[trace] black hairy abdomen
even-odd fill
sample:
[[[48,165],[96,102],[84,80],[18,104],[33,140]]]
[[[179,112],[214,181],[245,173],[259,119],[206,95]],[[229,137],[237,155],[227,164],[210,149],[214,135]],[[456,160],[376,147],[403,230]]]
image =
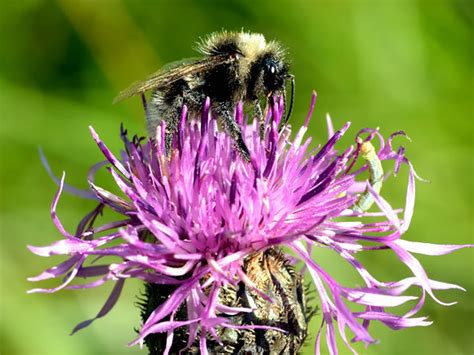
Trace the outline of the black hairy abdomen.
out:
[[[189,90],[189,86],[187,82],[183,79],[180,79],[175,82],[171,85],[167,86],[166,89],[162,90],[163,96],[163,100],[166,104],[171,105],[174,103],[177,97],[183,97],[184,93]]]

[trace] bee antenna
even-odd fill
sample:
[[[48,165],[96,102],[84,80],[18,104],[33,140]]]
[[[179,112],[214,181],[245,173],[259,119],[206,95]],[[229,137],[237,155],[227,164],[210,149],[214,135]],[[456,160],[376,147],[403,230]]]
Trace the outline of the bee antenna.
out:
[[[291,75],[287,77],[290,79],[291,83],[291,94],[289,107],[285,118],[283,122],[282,123],[280,130],[286,125],[291,115],[293,108],[294,103],[295,83],[294,77],[295,76]],[[286,89],[284,92],[284,98],[285,112],[286,110]]]

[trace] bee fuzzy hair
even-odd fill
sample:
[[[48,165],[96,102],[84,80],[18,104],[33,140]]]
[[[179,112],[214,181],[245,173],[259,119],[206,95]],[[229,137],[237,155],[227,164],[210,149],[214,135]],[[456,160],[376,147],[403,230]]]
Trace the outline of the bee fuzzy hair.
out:
[[[284,59],[285,51],[277,41],[271,41],[267,43],[263,35],[262,34],[246,32],[244,31],[236,32],[224,31],[215,32],[202,39],[197,43],[196,50],[202,54],[208,56],[223,54],[228,53],[233,51],[247,57],[253,58],[264,53],[270,53],[279,58]]]
[[[196,46],[196,50],[202,54],[208,56],[220,54],[222,51],[221,47],[227,44],[237,46],[237,33],[223,30],[224,31],[214,32],[208,35],[204,38],[200,38]]]

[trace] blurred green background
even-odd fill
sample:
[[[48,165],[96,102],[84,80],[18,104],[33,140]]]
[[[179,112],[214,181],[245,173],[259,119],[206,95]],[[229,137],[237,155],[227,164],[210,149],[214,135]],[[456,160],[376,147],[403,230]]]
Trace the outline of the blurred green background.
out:
[[[41,165],[37,150],[41,145],[56,173],[67,171],[67,182],[83,188],[87,186],[85,175],[89,166],[102,158],[86,127],[93,125],[108,145],[117,152],[121,148],[118,136],[120,122],[124,122],[129,131],[145,134],[144,119],[139,99],[135,98],[119,105],[110,105],[114,96],[133,81],[144,78],[166,62],[195,55],[191,48],[198,37],[222,28],[236,30],[244,29],[265,34],[268,39],[278,39],[288,48],[297,84],[295,109],[292,121],[295,126],[303,122],[312,88],[318,91],[318,102],[310,133],[318,143],[327,138],[323,120],[326,111],[330,113],[337,127],[349,119],[354,124],[344,143],[350,143],[358,128],[380,126],[384,135],[401,128],[411,136],[412,143],[400,140],[419,173],[432,182],[417,185],[417,204],[412,227],[405,237],[411,240],[442,243],[473,243],[473,31],[473,1],[369,1],[161,1],[24,0],[1,2],[0,25],[0,69],[1,237],[0,354],[129,354],[146,352],[124,346],[135,336],[133,328],[139,325],[138,312],[134,304],[140,286],[137,281],[127,284],[117,307],[106,317],[70,338],[68,334],[75,324],[94,315],[100,308],[112,285],[81,291],[62,291],[53,295],[26,295],[27,288],[54,286],[56,282],[30,284],[25,279],[62,260],[36,257],[27,251],[26,244],[46,245],[60,237],[49,218],[49,206],[56,188]],[[445,301],[460,301],[457,305],[447,308],[428,300],[421,313],[435,321],[431,327],[394,332],[378,325],[371,327],[372,334],[382,342],[367,349],[355,346],[362,354],[472,354],[474,350],[474,268],[472,252],[464,250],[444,257],[419,257],[433,279],[462,284],[469,292],[445,291],[437,294]],[[375,275],[383,280],[396,280],[408,275],[408,270],[386,251],[362,256],[362,260]],[[91,202],[64,195],[60,202],[59,215],[70,230],[92,206]],[[360,282],[348,268],[331,253],[321,253],[318,260],[342,283],[354,286]],[[402,174],[384,188],[386,199],[399,207],[404,199],[407,174]],[[312,354],[313,335],[304,351]],[[312,325],[314,335],[320,320],[318,315]],[[348,353],[339,338],[341,353]]]

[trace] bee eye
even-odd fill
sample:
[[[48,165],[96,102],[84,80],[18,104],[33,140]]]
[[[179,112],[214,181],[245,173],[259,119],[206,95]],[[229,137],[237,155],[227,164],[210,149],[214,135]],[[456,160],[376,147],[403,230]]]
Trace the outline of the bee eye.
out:
[[[275,62],[272,58],[266,58],[264,61],[263,66],[264,64],[264,71],[266,75],[275,75],[277,71],[276,63]]]
[[[263,77],[264,85],[267,90],[272,91],[282,87],[284,83],[284,79],[280,73],[280,63],[273,58],[266,58],[263,63]]]

